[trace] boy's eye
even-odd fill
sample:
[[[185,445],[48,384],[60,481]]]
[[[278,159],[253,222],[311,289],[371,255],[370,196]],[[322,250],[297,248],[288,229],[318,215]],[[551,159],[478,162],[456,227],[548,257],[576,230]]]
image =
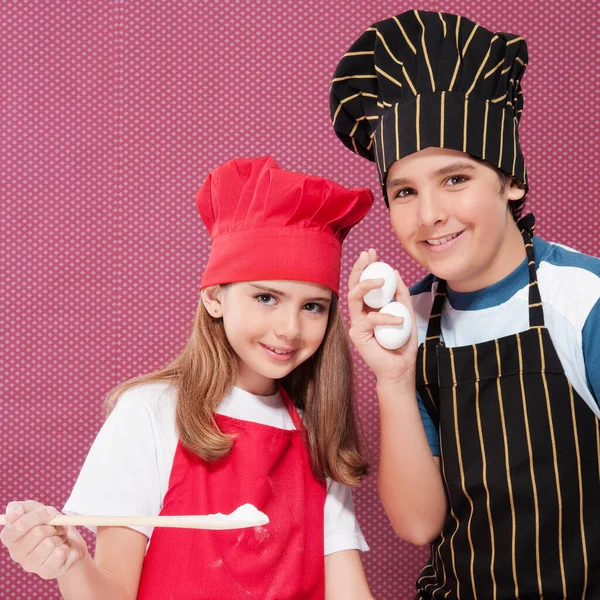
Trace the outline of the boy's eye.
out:
[[[447,181],[448,184],[452,186],[455,185],[466,182],[468,178],[464,176],[460,175],[457,175],[450,177]]]
[[[400,189],[394,193],[394,198],[400,198],[398,199],[406,198],[411,195],[415,193],[415,190],[411,188],[403,188],[401,189]]]
[[[317,303],[309,302],[311,303],[306,303],[303,308],[309,312],[318,313],[322,312],[324,310],[323,306]]]
[[[255,296],[255,297],[259,303],[267,305],[273,305],[275,301],[275,298],[270,294],[259,294]]]

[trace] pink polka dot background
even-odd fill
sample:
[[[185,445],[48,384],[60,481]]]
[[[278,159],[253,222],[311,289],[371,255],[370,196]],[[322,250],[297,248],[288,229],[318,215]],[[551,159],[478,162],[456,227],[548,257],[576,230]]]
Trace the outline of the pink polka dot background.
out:
[[[328,82],[340,56],[369,24],[415,7],[402,2],[333,0],[251,2],[246,0],[125,2],[114,0],[51,2],[29,0],[0,4],[0,513],[11,499],[36,499],[62,508],[102,420],[100,407],[104,393],[118,382],[161,366],[183,346],[198,298],[198,283],[209,252],[209,240],[195,209],[194,195],[209,170],[231,157],[271,154],[285,167],[335,179],[346,185],[369,185],[379,195],[375,166],[357,157],[342,146],[331,129],[328,108]],[[569,0],[519,1],[470,0],[421,3],[418,8],[460,13],[492,29],[522,34],[529,42],[530,65],[524,80],[525,108],[521,132],[531,183],[530,206],[538,216],[538,234],[592,254],[600,254],[598,235],[600,172],[599,156],[600,10],[598,2]],[[372,550],[363,557],[374,596],[379,600],[412,598],[415,578],[427,553],[394,537],[376,494],[378,416],[372,376],[357,356],[357,390],[374,473],[355,494],[358,517]],[[400,250],[389,228],[384,203],[378,200],[372,212],[350,235],[345,246],[343,278],[360,250],[372,245],[412,283],[423,274]],[[59,599],[56,585],[20,571],[3,547],[0,553],[0,599]]]

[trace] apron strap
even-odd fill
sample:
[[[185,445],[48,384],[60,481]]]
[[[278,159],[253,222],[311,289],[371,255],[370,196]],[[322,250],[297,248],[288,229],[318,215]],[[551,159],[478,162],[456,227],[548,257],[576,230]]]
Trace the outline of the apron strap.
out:
[[[441,331],[441,316],[442,310],[446,297],[446,280],[439,279],[432,307],[427,330],[425,343],[434,344],[440,343]]]
[[[535,218],[533,213],[529,213],[520,219],[517,224],[521,232],[526,251],[528,264],[529,278],[529,328],[545,326],[542,303],[537,278],[537,272],[532,238],[534,234],[535,224]]]
[[[279,390],[285,405],[296,429],[300,434],[305,435],[305,428],[301,418],[296,407],[283,387],[279,384]]]

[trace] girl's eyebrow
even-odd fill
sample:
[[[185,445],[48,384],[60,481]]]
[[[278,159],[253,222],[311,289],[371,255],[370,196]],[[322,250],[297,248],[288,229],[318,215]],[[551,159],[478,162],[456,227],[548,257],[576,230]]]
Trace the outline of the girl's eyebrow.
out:
[[[261,292],[279,296],[286,297],[287,295],[285,292],[271,288],[263,286],[258,286],[254,284],[250,284],[252,287]],[[305,300],[305,302],[315,302],[317,301],[327,303],[331,303],[331,298],[323,297],[316,297]]]
[[[472,171],[476,169],[476,166],[470,163],[464,162],[459,162],[457,163],[453,163],[436,170],[430,174],[430,177],[436,178],[445,175],[459,171]],[[400,178],[396,178],[391,180],[386,183],[386,187],[392,188],[394,187],[406,185],[410,183],[410,179],[402,177]]]

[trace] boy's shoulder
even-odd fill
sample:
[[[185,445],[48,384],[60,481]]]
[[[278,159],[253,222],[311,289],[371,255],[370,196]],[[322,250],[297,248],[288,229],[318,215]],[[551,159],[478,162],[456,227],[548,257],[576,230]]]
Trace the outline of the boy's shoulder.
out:
[[[554,268],[554,272],[568,275],[569,270],[579,269],[578,275],[584,275],[589,274],[590,277],[596,278],[600,278],[600,258],[585,254],[570,247],[556,242],[547,241],[538,237],[534,237],[534,248],[536,256],[536,261],[538,268],[542,267],[547,268]]]
[[[538,279],[542,300],[557,310],[575,325],[582,326],[591,311],[600,300],[600,258],[584,254],[567,246],[553,242],[549,242],[539,238],[534,238],[534,247],[538,272]]]

